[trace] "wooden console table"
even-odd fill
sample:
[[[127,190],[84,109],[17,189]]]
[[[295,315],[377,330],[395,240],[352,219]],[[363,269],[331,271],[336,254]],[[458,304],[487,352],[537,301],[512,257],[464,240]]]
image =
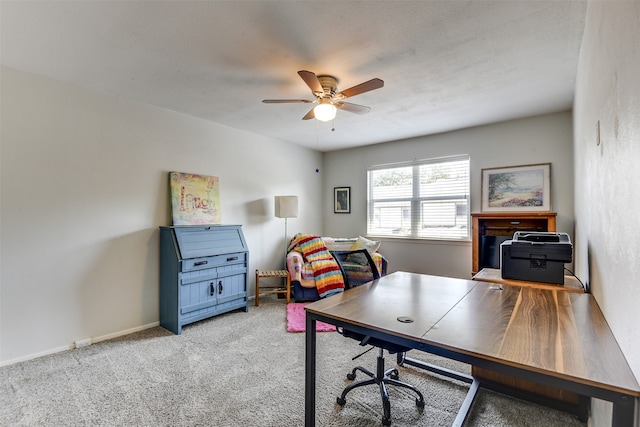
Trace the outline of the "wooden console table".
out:
[[[488,268],[484,268],[472,277],[473,280],[516,286],[533,287],[543,289],[557,290],[561,291],[585,293],[584,287],[576,277],[568,275],[564,275],[564,285],[560,285],[511,279],[502,279],[500,269]]]
[[[495,267],[482,262],[482,255],[485,248],[483,247],[485,239],[494,237],[511,238],[516,231],[556,232],[556,219],[557,213],[553,212],[489,212],[487,213],[472,213],[472,275],[476,275],[483,267]]]

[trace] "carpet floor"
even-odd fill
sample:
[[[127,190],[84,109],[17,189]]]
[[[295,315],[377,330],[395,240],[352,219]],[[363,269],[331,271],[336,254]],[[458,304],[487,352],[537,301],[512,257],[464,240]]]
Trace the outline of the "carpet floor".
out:
[[[178,336],[158,327],[100,343],[0,368],[0,426],[304,426],[304,333],[286,333],[286,306],[282,299],[264,297],[259,308],[250,305],[249,312],[235,311],[184,327],[182,335]],[[357,343],[334,332],[317,334],[317,425],[331,427],[381,425],[382,408],[377,388],[372,386],[358,389],[349,394],[344,407],[336,405],[336,398],[349,382],[345,376],[356,364],[371,368],[375,366],[376,351],[371,351],[355,361],[350,359],[364,350]],[[416,407],[413,396],[406,390],[390,388],[392,426],[449,426],[466,394],[467,385],[414,369],[400,367],[400,379],[415,385],[425,394],[426,406],[422,410]],[[466,425],[472,427],[568,427],[587,426],[572,415],[481,389]],[[410,356],[467,372],[470,366],[415,351]]]

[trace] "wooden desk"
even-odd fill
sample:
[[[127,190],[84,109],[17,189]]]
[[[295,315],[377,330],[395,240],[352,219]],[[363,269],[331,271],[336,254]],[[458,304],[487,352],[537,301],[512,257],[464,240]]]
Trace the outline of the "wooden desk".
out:
[[[576,277],[567,275],[564,276],[564,285],[560,285],[537,282],[526,281],[502,278],[500,269],[484,268],[472,277],[473,280],[518,286],[533,287],[553,290],[582,293],[586,292],[583,286]]]
[[[306,306],[305,401],[305,426],[315,426],[316,334],[315,323],[319,320],[400,345],[435,354],[516,377],[613,402],[613,427],[631,426],[640,388],[592,295],[528,287],[505,286],[500,290],[490,283],[400,272],[396,272],[380,279]],[[411,316],[414,323],[397,322],[398,316]]]
[[[517,394],[523,398],[559,409],[575,412],[581,420],[586,421],[588,414],[588,403],[578,394],[539,384],[480,368],[472,365],[472,375],[482,380],[484,384],[496,390],[511,394]],[[584,293],[585,289],[575,276],[564,275],[564,285],[551,284],[502,278],[500,269],[484,268],[471,279],[504,285],[530,287],[568,292]]]

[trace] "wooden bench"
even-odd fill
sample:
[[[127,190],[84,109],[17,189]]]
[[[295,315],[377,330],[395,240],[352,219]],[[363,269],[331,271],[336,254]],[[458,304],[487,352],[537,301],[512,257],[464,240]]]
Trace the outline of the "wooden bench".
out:
[[[255,306],[259,307],[259,299],[260,295],[277,294],[284,294],[288,305],[290,301],[291,290],[290,285],[290,278],[287,270],[256,270],[255,291]],[[260,280],[263,279],[273,279],[271,278],[284,279],[283,284],[273,285],[260,285]]]

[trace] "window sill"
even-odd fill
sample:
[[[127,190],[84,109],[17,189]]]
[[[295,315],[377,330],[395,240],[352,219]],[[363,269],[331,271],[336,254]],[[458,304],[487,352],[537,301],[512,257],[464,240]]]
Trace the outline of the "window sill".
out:
[[[415,244],[438,245],[455,245],[468,246],[471,244],[471,240],[459,240],[437,239],[416,238],[383,236],[367,235],[366,237],[371,240],[382,241],[380,242],[399,243]]]

